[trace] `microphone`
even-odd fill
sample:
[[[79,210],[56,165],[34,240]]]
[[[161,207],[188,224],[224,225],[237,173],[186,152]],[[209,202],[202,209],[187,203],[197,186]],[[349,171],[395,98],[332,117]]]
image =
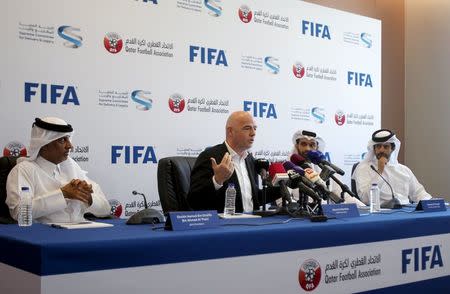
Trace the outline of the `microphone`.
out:
[[[282,206],[278,213],[279,214],[287,214],[288,212],[287,205],[292,202],[291,198],[291,194],[287,188],[287,184],[286,183],[289,179],[289,177],[281,162],[274,162],[269,167],[269,179],[271,179],[272,186],[280,186],[280,190],[282,201]]]
[[[391,191],[392,199],[381,205],[382,208],[397,209],[401,209],[402,207],[402,206],[399,200],[395,196],[393,189],[389,182],[383,177],[373,165],[370,165],[370,168],[374,171],[386,182],[389,187]]]
[[[269,168],[270,164],[268,160],[266,159],[255,159],[255,168],[258,174],[260,175],[263,180],[267,179],[267,172]]]
[[[332,168],[337,173],[340,175],[344,175],[345,173],[344,171],[335,165],[330,162],[326,160],[325,156],[320,151],[316,150],[311,150],[307,152],[307,158],[313,163],[319,165],[322,169],[323,167],[324,166],[328,166]]]
[[[159,211],[148,207],[146,198],[144,194],[136,191],[135,190],[131,192],[134,195],[139,195],[143,196],[144,200],[144,205],[145,209],[139,211],[134,214],[128,219],[126,223],[127,225],[144,224],[154,224],[166,222],[163,214]]]
[[[319,188],[320,192],[321,192],[331,199],[334,203],[340,203],[344,202],[344,199],[343,199],[339,196],[328,190],[328,188],[326,184],[320,177],[318,173],[316,172],[311,168],[306,168],[305,171],[305,177],[307,178]]]
[[[278,162],[274,162],[276,163],[272,163],[269,167],[269,179],[271,179],[272,186],[279,186],[280,180],[281,182],[289,180],[289,177],[282,163]]]
[[[289,161],[283,162],[283,167],[288,171],[289,181],[287,185],[292,189],[299,188],[299,192],[300,191],[316,200],[316,201],[320,201],[321,199],[314,190],[315,186],[309,179],[305,177],[305,171],[301,168],[297,166],[293,163]]]
[[[148,209],[148,206],[146,198],[144,194],[142,193],[136,192],[138,191],[133,190],[132,193],[134,195],[139,195],[143,196],[144,200],[144,208],[147,209]]]
[[[268,160],[266,159],[255,159],[255,168],[257,172],[261,177],[262,181],[262,210],[255,210],[254,209],[253,214],[262,216],[263,217],[267,216],[271,216],[277,213],[277,211],[270,210],[266,210],[267,188],[267,181],[268,177],[267,171],[269,168],[270,164]]]

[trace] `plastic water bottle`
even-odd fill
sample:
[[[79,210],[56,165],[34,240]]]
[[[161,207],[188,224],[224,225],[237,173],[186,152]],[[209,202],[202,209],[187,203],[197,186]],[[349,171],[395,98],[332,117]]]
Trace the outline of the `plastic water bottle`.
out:
[[[31,226],[32,224],[32,196],[29,187],[21,187],[20,200],[19,206],[18,223],[19,226]]]
[[[229,183],[225,193],[225,199],[224,216],[234,215],[235,213],[235,206],[236,194],[236,190],[233,183]]]
[[[380,190],[377,183],[373,183],[370,190],[370,213],[376,212],[380,212]]]

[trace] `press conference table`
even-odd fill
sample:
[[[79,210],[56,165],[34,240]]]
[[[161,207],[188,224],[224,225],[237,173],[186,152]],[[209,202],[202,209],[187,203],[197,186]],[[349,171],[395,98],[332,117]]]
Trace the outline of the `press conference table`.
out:
[[[429,213],[405,211],[392,211],[380,214],[364,215],[355,218],[331,219],[322,223],[313,223],[308,220],[290,220],[285,216],[281,216],[259,219],[221,220],[218,228],[186,231],[168,231],[149,225],[126,225],[124,220],[107,220],[115,226],[107,228],[71,230],[57,229],[40,223],[24,229],[15,225],[0,225],[0,293],[98,293],[134,293],[153,290],[163,293],[228,293],[232,290],[236,293],[298,293],[305,292],[304,287],[314,287],[311,293],[339,293],[362,292],[377,288],[376,293],[388,293],[408,291],[433,290],[437,293],[449,293],[444,290],[450,288],[450,211]],[[314,268],[315,273],[312,277],[308,269]]]

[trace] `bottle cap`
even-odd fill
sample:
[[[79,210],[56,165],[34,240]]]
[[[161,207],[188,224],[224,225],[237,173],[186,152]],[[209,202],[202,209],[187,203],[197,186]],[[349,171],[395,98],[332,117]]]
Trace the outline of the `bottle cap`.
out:
[[[234,188],[234,183],[228,183],[228,187],[230,188]]]
[[[29,187],[21,187],[21,191],[28,192],[30,190]]]

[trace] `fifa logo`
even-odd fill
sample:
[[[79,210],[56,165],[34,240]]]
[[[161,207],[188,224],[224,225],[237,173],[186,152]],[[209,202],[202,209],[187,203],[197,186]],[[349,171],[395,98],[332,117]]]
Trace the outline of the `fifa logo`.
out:
[[[25,102],[31,102],[31,98],[38,96],[40,99],[41,103],[48,103],[48,99],[51,104],[57,104],[57,102],[62,96],[62,102],[60,103],[64,105],[72,103],[75,105],[80,105],[75,86],[53,85],[54,84],[49,85],[29,82],[25,82],[24,91],[24,98]]]
[[[153,146],[130,146],[113,145],[111,148],[111,164],[118,164],[119,157],[123,159],[123,163],[128,164],[132,163],[134,164],[141,163],[145,164],[150,163],[157,164],[157,159],[154,150]]]
[[[415,272],[430,269],[437,267],[443,267],[443,261],[439,245],[435,245],[433,246],[426,246],[418,248],[414,248],[406,249],[402,250],[402,273],[404,274],[413,269]]]
[[[302,23],[301,30],[303,35],[306,35],[308,32],[310,36],[317,37],[324,39],[327,38],[325,39],[331,40],[331,34],[330,36],[329,26],[318,23],[314,23],[309,21],[303,20]]]
[[[191,45],[189,48],[189,61],[192,62],[198,61],[199,57],[200,59],[200,63],[205,64],[205,63],[209,64],[213,64],[217,66],[222,65],[226,67],[228,66],[227,60],[226,57],[224,50],[194,46]]]

